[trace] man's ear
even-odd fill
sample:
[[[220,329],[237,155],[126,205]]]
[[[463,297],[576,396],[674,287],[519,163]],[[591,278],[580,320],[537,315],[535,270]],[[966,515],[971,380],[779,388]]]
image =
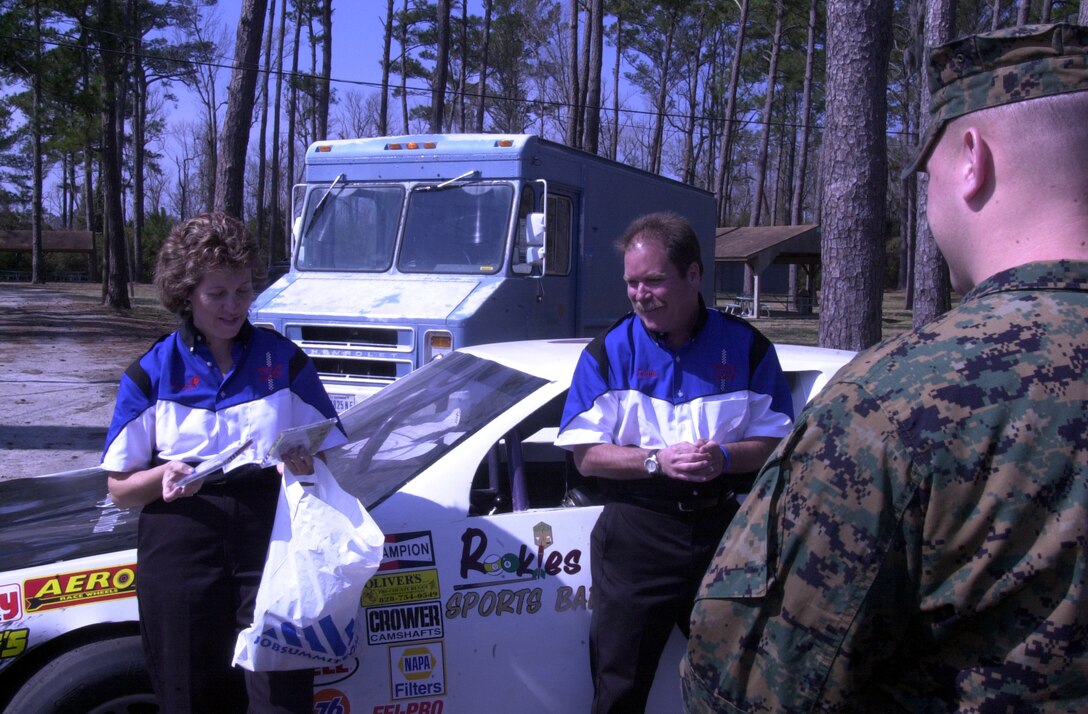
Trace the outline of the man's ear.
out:
[[[964,130],[961,139],[961,162],[962,198],[966,201],[971,201],[981,193],[989,180],[992,169],[992,154],[989,147],[977,127],[971,126]]]
[[[701,282],[702,272],[698,264],[693,261],[689,266],[686,277],[689,283],[697,288]]]

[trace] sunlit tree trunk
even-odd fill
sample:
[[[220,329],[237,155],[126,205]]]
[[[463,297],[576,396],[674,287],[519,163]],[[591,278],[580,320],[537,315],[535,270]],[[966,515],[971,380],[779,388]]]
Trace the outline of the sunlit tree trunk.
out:
[[[820,305],[819,344],[824,347],[860,350],[880,341],[887,183],[887,72],[891,43],[891,4],[882,0],[829,0],[827,4],[827,109],[823,139],[822,172],[824,177],[822,238],[823,274]]]
[[[442,133],[445,123],[445,96],[448,77],[449,54],[450,46],[449,38],[450,30],[450,0],[438,0],[437,13],[437,36],[436,63],[432,87],[432,100],[430,129],[431,133]]]

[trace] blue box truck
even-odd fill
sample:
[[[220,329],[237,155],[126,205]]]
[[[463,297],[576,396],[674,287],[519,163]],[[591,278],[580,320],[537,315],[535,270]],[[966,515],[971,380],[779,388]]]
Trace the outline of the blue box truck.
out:
[[[297,343],[311,356],[338,410],[343,411],[363,397],[458,347],[499,341],[596,335],[630,309],[622,277],[622,257],[612,246],[633,218],[648,212],[670,209],[690,219],[704,247],[704,290],[712,290],[715,213],[712,195],[700,189],[531,135],[449,134],[320,141],[307,148],[304,181],[295,188],[291,265],[288,273],[259,295],[251,310],[252,322],[273,327]]]

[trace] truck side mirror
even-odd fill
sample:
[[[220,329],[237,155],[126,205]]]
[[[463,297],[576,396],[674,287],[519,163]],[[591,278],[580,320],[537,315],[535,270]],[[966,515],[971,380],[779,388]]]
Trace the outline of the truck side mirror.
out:
[[[301,238],[300,233],[302,225],[302,216],[296,216],[292,222],[291,235],[291,253],[294,254],[299,244]]]
[[[534,212],[529,214],[525,218],[525,234],[523,239],[525,248],[525,262],[513,265],[512,269],[515,274],[531,274],[534,267],[539,267],[542,275],[544,271],[546,223],[545,213]]]

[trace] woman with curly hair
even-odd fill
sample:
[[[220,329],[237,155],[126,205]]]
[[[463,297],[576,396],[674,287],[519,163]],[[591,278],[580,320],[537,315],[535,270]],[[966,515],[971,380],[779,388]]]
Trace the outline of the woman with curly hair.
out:
[[[180,319],[179,329],[155,343],[123,376],[103,458],[112,500],[120,507],[140,507],[137,592],[142,638],[154,688],[163,712],[311,712],[313,670],[248,673],[231,666],[236,635],[250,624],[274,518],[280,483],[277,468],[259,466],[281,430],[337,416],[311,361],[294,343],[272,330],[254,327],[247,319],[256,283],[264,278],[255,240],[241,222],[222,213],[207,213],[178,224],[168,236],[160,252],[155,277],[162,304]],[[223,471],[183,484],[194,466],[247,439],[252,443]],[[284,455],[284,463],[297,475],[313,473],[313,455],[301,448]],[[321,449],[345,442],[342,428],[332,430]]]

